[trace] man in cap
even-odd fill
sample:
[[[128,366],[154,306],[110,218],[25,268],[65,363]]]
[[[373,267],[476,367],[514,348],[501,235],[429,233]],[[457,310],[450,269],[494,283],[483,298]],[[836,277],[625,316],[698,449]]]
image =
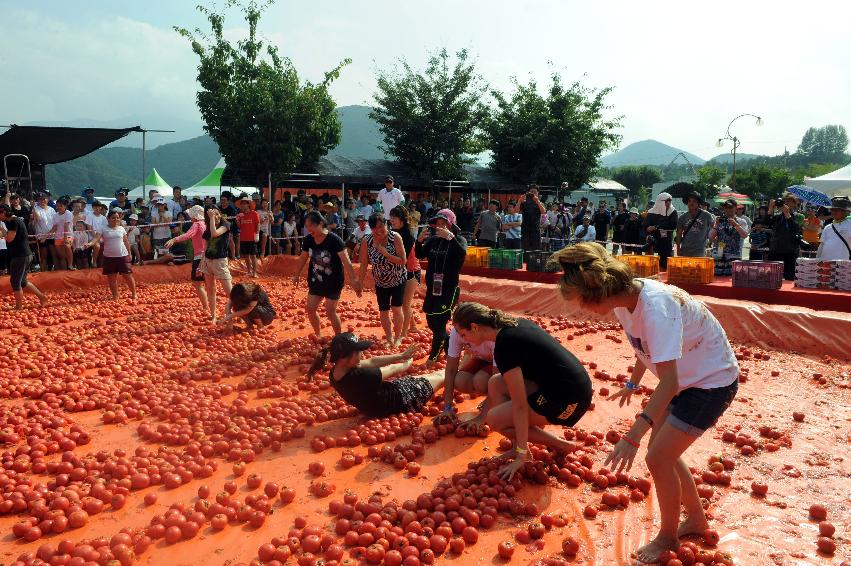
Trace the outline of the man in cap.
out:
[[[501,229],[503,220],[497,212],[499,201],[492,199],[488,204],[488,209],[482,212],[479,217],[473,232],[474,237],[477,237],[477,246],[492,248],[496,247],[498,235]]]
[[[691,191],[682,200],[687,206],[687,212],[677,217],[676,242],[677,256],[700,257],[705,257],[707,245],[714,222],[713,216],[699,207],[703,199],[700,194],[695,191]]]
[[[830,209],[832,222],[826,226],[822,234],[821,243],[817,252],[817,257],[824,260],[851,260],[851,219],[848,218],[851,211],[851,199],[844,196],[832,198]]]
[[[91,213],[93,206],[96,201],[94,194],[95,194],[95,190],[89,186],[84,188],[81,195],[85,202],[85,209],[87,213]]]
[[[629,209],[628,217],[624,224],[623,233],[624,253],[641,255],[640,247],[642,240],[641,235],[642,223],[637,206]]]
[[[368,224],[366,216],[361,215],[357,215],[356,220],[356,226],[353,230],[351,235],[348,240],[347,245],[352,253],[353,261],[358,261],[360,254],[360,246],[365,237],[371,234],[371,229]]]
[[[385,220],[389,220],[390,216],[390,211],[404,201],[404,197],[401,191],[394,186],[394,178],[388,174],[384,180],[384,188],[378,191],[377,198],[378,202],[380,202]]]
[[[114,192],[115,198],[110,204],[108,208],[112,209],[117,207],[123,209],[125,216],[129,214],[132,208],[132,204],[128,198],[129,191],[126,187],[122,187]]]

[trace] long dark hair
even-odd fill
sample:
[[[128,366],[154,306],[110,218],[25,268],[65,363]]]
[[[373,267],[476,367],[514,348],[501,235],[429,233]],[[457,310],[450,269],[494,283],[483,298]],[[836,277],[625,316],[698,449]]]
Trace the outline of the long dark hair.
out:
[[[402,229],[409,228],[409,212],[403,205],[398,205],[390,210],[389,215],[398,218],[402,223]]]
[[[314,360],[307,373],[308,381],[311,381],[316,373],[325,367],[330,349],[330,343],[319,350]]]
[[[233,305],[241,309],[245,307],[252,302],[259,301],[260,293],[262,289],[259,284],[249,283],[238,283],[233,286],[230,294],[230,298]]]

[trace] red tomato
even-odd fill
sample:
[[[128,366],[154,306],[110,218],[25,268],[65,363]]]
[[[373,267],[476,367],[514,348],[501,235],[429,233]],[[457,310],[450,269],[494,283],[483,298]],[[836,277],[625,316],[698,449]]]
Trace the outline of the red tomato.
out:
[[[504,559],[509,559],[513,556],[515,548],[514,543],[510,541],[504,541],[499,544],[497,548],[499,556]]]
[[[571,537],[566,537],[562,542],[562,550],[565,555],[570,556],[574,556],[578,553],[579,549],[579,543],[575,538]]]

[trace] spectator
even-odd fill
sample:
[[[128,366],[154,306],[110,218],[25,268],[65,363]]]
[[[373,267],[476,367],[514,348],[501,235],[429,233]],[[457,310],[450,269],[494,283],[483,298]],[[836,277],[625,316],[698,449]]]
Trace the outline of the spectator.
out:
[[[446,345],[447,333],[446,326],[458,301],[460,293],[459,283],[460,273],[466,256],[467,242],[459,233],[460,231],[455,224],[455,215],[451,210],[443,209],[438,211],[431,222],[432,226],[429,230],[423,230],[416,241],[415,250],[417,259],[428,259],[426,274],[426,290],[423,307],[427,323],[433,334],[431,347],[426,367],[432,367]]]
[[[823,232],[820,246],[817,253],[817,257],[824,260],[851,260],[851,219],[848,218],[851,211],[851,200],[847,197],[841,196],[832,198],[830,210],[832,217],[832,222]]]
[[[629,211],[628,217],[624,224],[624,235],[623,239],[624,247],[624,253],[628,253],[636,255],[642,255],[641,250],[643,246],[641,244],[642,240],[641,236],[642,226],[642,221],[639,215],[639,211],[637,207],[632,207]]]
[[[663,192],[657,196],[654,206],[649,210],[644,222],[644,228],[649,246],[659,255],[660,270],[667,271],[667,261],[672,251],[672,243],[674,232],[677,227],[677,213],[672,204],[672,198],[669,193]]]
[[[361,243],[367,236],[371,234],[371,230],[368,224],[367,218],[362,215],[358,215],[356,219],[356,226],[349,239],[348,238],[347,246],[352,254],[352,258],[359,261],[360,255],[360,247]]]
[[[575,230],[578,226],[582,224],[585,215],[591,216],[592,212],[590,209],[588,197],[582,197],[577,205],[576,209],[574,213],[572,221]]]
[[[86,269],[91,268],[92,250],[89,244],[92,240],[92,236],[89,232],[86,224],[83,220],[79,220],[75,223],[73,235],[73,250],[74,266],[78,269]]]
[[[343,218],[345,229],[343,236],[344,239],[348,239],[357,225],[356,219],[358,215],[358,212],[356,206],[356,202],[352,199],[347,200],[347,207],[344,211]]]
[[[368,221],[371,233],[365,237],[360,248],[360,266],[359,281],[365,280],[368,265],[373,264],[372,273],[380,320],[385,336],[385,347],[390,348],[399,346],[402,339],[404,316],[402,310],[405,292],[407,259],[402,235],[388,229],[386,222],[382,216],[374,213]]]
[[[56,213],[55,209],[48,205],[50,193],[46,191],[38,193],[36,204],[32,212],[32,224],[35,232],[35,236],[38,243],[39,263],[41,271],[47,271],[50,265],[54,264],[55,250],[52,241],[48,238],[48,234],[51,230]]]
[[[328,231],[324,217],[316,211],[306,213],[305,224],[308,234],[304,240],[300,257],[292,282],[298,285],[301,272],[309,258],[308,273],[308,294],[306,304],[307,315],[314,333],[317,337],[321,336],[321,324],[317,311],[319,304],[324,300],[326,314],[331,324],[334,335],[341,334],[341,322],[336,309],[345,281],[345,276],[348,275],[352,287],[359,297],[361,293],[361,282],[356,277],[344,243],[337,235]]]
[[[748,232],[750,232],[752,228],[752,221],[750,217],[745,213],[745,209],[744,205],[737,203],[737,207],[736,212],[737,219],[741,220],[744,224]]]
[[[338,213],[338,207],[331,201],[323,203],[320,207],[320,212],[325,215],[328,225],[329,230],[341,236],[342,232],[341,228],[342,222],[340,215]]]
[[[482,247],[495,248],[497,244],[497,237],[502,228],[502,220],[497,212],[499,201],[495,200],[489,200],[488,209],[480,214],[477,222],[473,231],[473,235],[477,240],[477,245]]]
[[[358,215],[361,215],[365,218],[369,218],[374,212],[373,208],[370,204],[369,194],[365,193],[360,196],[361,205],[358,209]]]
[[[282,243],[283,224],[285,219],[285,215],[283,211],[283,206],[281,201],[276,201],[273,207],[272,214],[272,219],[270,229],[271,248],[275,254],[281,253]]]
[[[299,238],[298,227],[294,212],[288,212],[284,223],[283,224],[283,233],[285,249],[284,253],[295,255],[299,255],[301,246]]]
[[[136,214],[140,216],[140,224],[142,220],[142,209],[145,205],[145,200],[141,197],[137,197],[134,202],[131,210]]]
[[[772,229],[769,247],[769,261],[784,261],[784,280],[794,280],[796,261],[799,255],[803,221],[803,215],[797,212],[799,201],[798,197],[791,193],[787,192],[779,203],[781,206],[779,212],[775,213],[778,202],[770,200],[768,213],[772,220]]]
[[[521,233],[522,247],[524,251],[528,251],[539,250],[541,246],[541,223],[542,215],[545,215],[546,209],[539,199],[538,192],[539,192],[538,185],[533,184],[529,187],[529,191],[521,197],[519,203],[522,216],[522,229]]]
[[[53,237],[58,269],[74,270],[72,246],[73,240],[72,234],[73,214],[67,208],[69,204],[68,197],[62,197],[56,201],[56,213],[49,234]]]
[[[237,203],[241,211],[236,215],[236,220],[235,224],[239,227],[239,246],[240,256],[245,259],[248,277],[257,278],[257,242],[259,238],[259,233],[260,217],[257,211],[251,209],[251,200],[246,195],[242,195]]]
[[[522,235],[524,229],[523,224],[523,218],[522,214],[515,212],[515,205],[514,201],[509,201],[506,206],[506,212],[503,216],[501,229],[505,234],[505,247],[508,249],[521,249],[523,240]]]
[[[95,235],[93,243],[102,243],[103,253],[103,275],[107,276],[108,284],[113,300],[119,299],[117,279],[118,274],[121,274],[131,293],[131,299],[136,300],[136,285],[132,273],[130,250],[126,229],[121,225],[122,212],[109,212],[107,227]]]
[[[31,219],[32,209],[29,203],[23,199],[16,193],[10,193],[7,191],[2,202],[9,205],[13,215],[23,219],[26,223]]]
[[[769,243],[771,231],[771,219],[768,215],[768,206],[762,204],[758,209],[756,218],[754,219],[749,238],[751,244],[749,260],[767,260]]]
[[[92,231],[93,237],[104,230],[108,225],[106,205],[97,200],[92,207],[92,212],[86,216],[86,223]],[[92,246],[92,265],[98,267],[102,265],[101,245],[98,243]]]
[[[151,214],[152,228],[152,245],[155,252],[159,255],[164,248],[164,243],[171,238],[171,229],[169,225],[173,219],[168,209],[168,205],[163,197],[158,197],[152,202],[153,206]]]
[[[604,201],[600,201],[598,210],[591,216],[591,222],[595,229],[596,237],[605,248],[608,238],[609,226],[611,225],[612,217],[610,212],[607,208],[607,203]]]
[[[131,202],[126,196],[130,193],[126,187],[122,187],[114,192],[115,198],[110,204],[109,207],[110,211],[114,208],[120,208],[125,211],[125,216],[130,214],[133,207]]]
[[[702,197],[694,190],[682,199],[688,210],[677,218],[676,236],[677,256],[704,257],[711,231],[715,223],[712,215],[700,208]]]
[[[741,259],[742,242],[748,234],[747,223],[736,216],[736,200],[728,199],[723,206],[724,214],[718,217],[715,224],[713,238],[717,243],[714,266],[715,275],[727,276],[732,275],[732,262]]]
[[[612,255],[617,255],[620,250],[623,254],[622,246],[618,245],[625,242],[625,235],[624,231],[626,222],[629,218],[629,214],[627,211],[625,202],[623,200],[619,200],[616,207],[616,213],[613,218],[612,223],[612,240],[613,244]]]
[[[43,307],[47,302],[45,295],[32,283],[26,280],[32,255],[28,240],[28,233],[24,220],[14,214],[9,204],[3,203],[0,207],[0,236],[6,244],[11,288],[15,299],[15,310],[21,310],[23,306],[23,290],[28,291],[36,295]]]
[[[802,227],[802,238],[801,249],[805,251],[817,251],[820,243],[820,237],[822,230],[822,221],[816,215],[816,209],[812,207],[807,207]]]
[[[131,259],[132,263],[137,264],[142,262],[139,246],[139,242],[140,230],[138,226],[138,215],[134,214],[131,214],[128,219],[128,227],[126,228],[128,237],[128,241],[130,244]]]
[[[91,213],[94,203],[98,202],[94,196],[95,190],[91,187],[85,187],[82,192],[81,195],[84,201],[84,208],[87,213]]]
[[[239,225],[234,221],[239,211],[233,202],[233,194],[227,190],[221,193],[219,201],[219,208],[223,217],[229,224],[229,242],[228,246],[229,256],[239,258],[239,247],[236,245],[239,240]],[[241,198],[248,195],[241,195]]]
[[[390,210],[404,202],[404,197],[402,193],[398,188],[394,187],[394,178],[388,174],[384,180],[384,188],[378,191],[377,200],[381,204],[381,208],[385,220],[389,219]]]
[[[408,217],[409,227],[412,235],[416,238],[419,232],[419,227],[421,219],[421,214],[413,202],[408,202]]]
[[[260,327],[268,326],[276,318],[276,313],[266,293],[259,284],[249,283],[237,283],[232,289],[225,310],[225,321],[228,331],[233,331],[233,318],[242,318],[246,324],[245,330],[251,330],[256,324]]]
[[[171,198],[165,199],[166,205],[169,212],[172,218],[176,218],[179,213],[183,211],[183,208],[180,204],[182,196],[182,188],[179,186],[174,186],[172,189],[172,194]]]
[[[271,227],[273,220],[273,214],[270,207],[271,203],[268,199],[261,198],[259,210],[257,212],[260,219],[259,226],[259,257],[262,258],[267,255],[270,255],[270,239]]]
[[[474,228],[474,224],[475,212],[472,206],[470,198],[463,199],[463,204],[456,213],[456,217],[458,218],[458,225],[462,233],[471,235]]]
[[[575,242],[592,242],[596,240],[596,227],[591,222],[591,217],[587,215],[582,219],[582,225],[576,228],[574,235]]]

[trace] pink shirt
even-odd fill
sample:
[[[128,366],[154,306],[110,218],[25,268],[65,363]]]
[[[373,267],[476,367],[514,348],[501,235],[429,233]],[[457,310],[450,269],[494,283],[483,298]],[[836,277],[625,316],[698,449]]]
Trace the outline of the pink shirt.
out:
[[[182,242],[190,239],[191,237],[193,248],[193,253],[195,257],[203,256],[206,245],[203,236],[206,226],[204,221],[194,221],[188,231],[174,238],[175,242]]]

